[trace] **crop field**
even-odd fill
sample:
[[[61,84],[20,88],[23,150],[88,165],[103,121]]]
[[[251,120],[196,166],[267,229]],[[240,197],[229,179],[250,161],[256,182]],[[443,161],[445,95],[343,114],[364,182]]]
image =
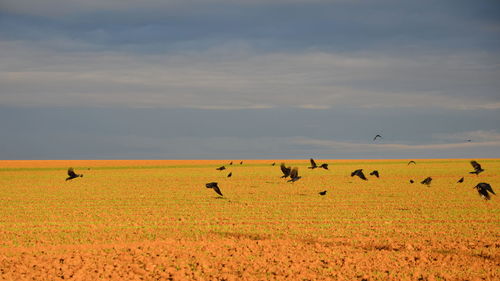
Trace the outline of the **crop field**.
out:
[[[300,180],[291,184],[281,177],[280,160],[243,160],[242,166],[239,160],[228,160],[158,160],[0,161],[0,280],[308,280],[500,280],[500,159],[476,159],[486,171],[477,176],[469,174],[472,168],[468,160],[416,160],[417,164],[407,165],[408,160],[316,160],[320,163],[329,163],[329,170],[308,168],[309,160],[283,160],[288,166],[299,166]],[[487,201],[482,199],[473,187],[480,182],[490,183],[497,194]],[[65,182],[68,166],[84,176]],[[220,196],[204,185],[209,182],[217,182],[224,196]],[[350,176],[351,172],[362,167],[368,180]],[[429,187],[419,183],[428,176],[434,178]],[[380,178],[367,175],[373,170],[380,171]],[[222,172],[215,169],[222,165],[228,168]],[[328,194],[321,196],[317,193],[325,190]],[[456,183],[462,177],[466,177],[463,183]]]

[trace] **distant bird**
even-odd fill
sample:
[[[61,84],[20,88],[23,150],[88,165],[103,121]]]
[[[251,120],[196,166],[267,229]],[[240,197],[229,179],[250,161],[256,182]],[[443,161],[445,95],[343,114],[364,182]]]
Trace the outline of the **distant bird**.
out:
[[[490,184],[486,183],[479,183],[473,188],[477,189],[478,192],[480,196],[484,198],[486,200],[490,200],[490,195],[489,193],[496,195],[496,194],[493,190]]]
[[[356,176],[357,176],[363,180],[367,180],[367,179],[362,171],[364,169],[359,169],[357,170],[356,170],[351,173],[351,177]]]
[[[291,169],[290,176],[291,179],[287,181],[290,182],[294,182],[300,179],[302,177],[298,175],[298,167],[295,167]]]
[[[240,164],[241,166],[243,163],[243,161],[241,161]]]
[[[275,166],[276,163],[274,161],[271,165],[271,166]]]
[[[232,176],[232,172],[230,172],[227,176],[228,178]]]
[[[286,178],[290,176],[291,171],[291,167],[285,167],[285,163],[281,163],[280,167],[283,174],[284,175],[280,178]]]
[[[478,174],[484,171],[479,163],[473,160],[473,161],[470,162],[470,163],[473,167],[475,171],[471,172],[468,173],[473,174],[480,175]]]
[[[310,169],[314,169],[318,167],[313,158],[310,158],[311,167],[307,167]]]
[[[432,180],[432,178],[430,177],[428,177],[422,181],[421,184],[425,184],[425,185],[429,186]]]
[[[218,194],[222,196],[223,196],[223,195],[220,190],[218,186],[218,183],[216,182],[211,182],[206,184],[206,188],[210,188],[212,189]]]
[[[378,138],[382,138],[382,136],[378,134],[373,138],[373,142],[374,141]]]
[[[71,166],[69,169],[68,167],[67,175],[68,173],[68,178],[66,178],[66,181],[71,180],[78,177],[83,177],[83,174],[77,174],[75,173],[73,168]]]
[[[464,181],[464,177],[463,177],[456,182],[458,183],[463,183]]]
[[[414,180],[410,179],[410,183],[413,184],[414,182]]]
[[[409,161],[407,165],[414,164],[416,164],[416,162],[412,160],[410,161]]]
[[[376,170],[373,171],[369,174],[372,175],[373,175],[377,177],[378,179],[379,177],[379,172]]]
[[[226,169],[225,166],[221,166],[221,167],[215,169],[221,171]]]
[[[471,139],[469,139],[465,141],[469,142],[473,142],[472,141]]]
[[[328,164],[326,163],[323,164],[318,167],[321,168],[322,168],[326,170],[330,170],[328,168]]]
[[[229,165],[233,165],[233,164],[232,160],[229,164]]]
[[[327,191],[326,190],[324,191],[319,192],[319,195],[323,196],[326,195]]]

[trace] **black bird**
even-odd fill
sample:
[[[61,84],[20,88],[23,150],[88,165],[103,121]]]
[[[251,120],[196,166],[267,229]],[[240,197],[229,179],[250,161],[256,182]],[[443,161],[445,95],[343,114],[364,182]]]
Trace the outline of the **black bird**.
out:
[[[416,162],[412,160],[408,162],[408,165],[412,164],[416,164]]]
[[[479,175],[478,174],[484,171],[479,163],[473,160],[473,161],[470,162],[470,163],[473,167],[475,171],[471,172],[468,173],[473,174]]]
[[[294,182],[300,179],[302,177],[298,175],[298,167],[295,167],[291,169],[290,176],[291,179],[287,181],[290,182]]]
[[[414,182],[414,180],[410,179],[410,183],[413,184]]]
[[[206,188],[210,188],[212,189],[218,194],[222,196],[223,196],[223,195],[220,190],[218,186],[218,183],[216,182],[211,182],[206,184]]]
[[[79,177],[83,177],[83,174],[77,174],[75,173],[73,168],[71,166],[69,169],[68,167],[67,175],[68,173],[68,178],[66,178],[66,181]]]
[[[465,141],[470,142],[473,140],[469,139]]]
[[[283,163],[281,163],[280,167],[282,172],[283,172],[284,175],[280,178],[286,178],[290,176],[291,171],[291,167],[285,167],[285,164]]]
[[[314,169],[318,167],[313,158],[310,158],[311,167],[307,167],[310,169]]]
[[[425,184],[425,185],[429,186],[432,180],[432,178],[430,177],[428,177],[422,181],[421,184]]]
[[[318,167],[320,168],[324,168],[322,169],[328,170],[328,164],[326,163],[323,164]]]
[[[232,172],[230,172],[227,176],[228,178],[232,176]]]
[[[229,164],[229,165],[233,165],[233,164],[232,160]]]
[[[240,164],[241,166],[243,163],[243,161],[241,161]]]
[[[319,192],[319,195],[323,196],[326,195],[327,191],[326,190],[324,191]]]
[[[372,175],[373,175],[377,177],[378,179],[379,177],[379,172],[376,170],[374,170],[374,171],[369,174]]]
[[[271,165],[271,166],[275,166],[276,163],[274,161]]]
[[[382,136],[378,134],[373,138],[373,142],[374,141],[378,138],[382,138]]]
[[[463,177],[456,182],[458,183],[463,183],[464,181],[464,177]]]
[[[496,195],[496,194],[493,190],[490,184],[486,183],[479,183],[473,188],[477,189],[478,192],[480,196],[484,198],[486,200],[490,200],[490,195],[489,193]]]
[[[221,166],[221,167],[215,169],[221,171],[226,169],[225,166]]]
[[[356,176],[357,176],[362,179],[364,180],[368,180],[367,179],[362,171],[364,169],[360,169],[356,170],[351,173],[351,177]]]

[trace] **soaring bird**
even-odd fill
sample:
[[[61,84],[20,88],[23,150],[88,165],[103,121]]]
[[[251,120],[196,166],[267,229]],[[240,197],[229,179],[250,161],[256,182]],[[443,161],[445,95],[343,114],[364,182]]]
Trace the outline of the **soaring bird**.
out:
[[[226,169],[225,166],[221,166],[221,167],[215,169],[221,171]]]
[[[220,190],[218,186],[218,183],[216,182],[211,182],[206,184],[206,188],[210,188],[212,189],[218,194],[222,196],[223,196],[223,195]]]
[[[478,192],[480,196],[484,198],[486,200],[490,200],[490,195],[489,193],[496,195],[496,194],[493,190],[490,184],[486,183],[479,183],[473,188],[477,189]]]
[[[310,169],[314,169],[318,167],[313,158],[310,158],[311,167],[307,167]]]
[[[414,182],[414,180],[412,179],[410,179],[410,183],[413,184]]]
[[[463,183],[464,181],[464,177],[463,177],[456,182],[458,183]]]
[[[325,190],[320,192],[319,191],[319,195],[323,196],[326,195],[327,191]]]
[[[276,163],[274,161],[271,165],[271,166],[275,166]]]
[[[326,163],[324,163],[320,165],[319,168],[324,168],[322,169],[328,170],[328,164]]]
[[[351,173],[351,177],[356,176],[357,176],[363,180],[367,180],[367,179],[362,171],[364,169],[359,169],[357,170],[356,170]]]
[[[473,160],[473,161],[470,162],[470,163],[473,167],[475,171],[471,172],[468,173],[473,174],[480,175],[478,174],[484,171],[479,163]]]
[[[77,174],[75,173],[73,168],[71,166],[69,169],[68,167],[67,175],[68,173],[68,178],[66,178],[66,181],[79,177],[83,177],[83,174]]]
[[[232,176],[232,172],[230,172],[227,176],[228,178]]]
[[[291,169],[290,176],[291,179],[287,181],[290,182],[294,182],[300,179],[302,177],[298,175],[298,167],[295,167]]]
[[[378,134],[373,138],[373,142],[374,141],[378,138],[382,138],[382,136]]]
[[[422,181],[421,184],[425,184],[425,185],[429,186],[432,180],[432,178],[430,177],[428,177]]]
[[[414,164],[416,164],[416,162],[412,160],[410,161],[409,161],[407,165]]]
[[[379,172],[376,170],[373,171],[369,174],[372,175],[373,175],[377,177],[378,179],[379,177]]]
[[[285,164],[283,163],[281,163],[280,167],[283,174],[284,175],[280,178],[286,178],[290,176],[291,171],[291,167],[285,167]]]

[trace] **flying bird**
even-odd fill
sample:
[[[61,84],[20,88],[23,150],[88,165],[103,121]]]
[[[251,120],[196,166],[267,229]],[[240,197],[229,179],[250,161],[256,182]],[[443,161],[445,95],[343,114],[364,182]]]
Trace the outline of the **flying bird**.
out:
[[[479,183],[473,188],[477,189],[478,192],[480,196],[484,198],[486,200],[491,200],[489,192],[490,193],[496,195],[496,194],[493,190],[490,184],[486,183]]]
[[[274,161],[271,165],[271,166],[275,166],[276,163]]]
[[[323,163],[323,164],[318,167],[321,168],[322,168],[326,170],[330,170],[328,168],[328,164],[327,163]]]
[[[232,160],[229,164],[229,165],[233,165],[233,164]]]
[[[280,167],[283,174],[284,175],[280,178],[286,178],[290,176],[291,171],[291,167],[285,167],[285,164],[283,163],[281,163]]]
[[[378,134],[373,138],[373,142],[374,141],[378,138],[382,138],[382,136]]]
[[[240,164],[241,166],[243,163],[243,161],[241,161]]]
[[[367,180],[367,179],[362,171],[364,169],[359,169],[357,170],[356,170],[351,173],[351,177],[356,176],[357,176],[363,180]]]
[[[71,166],[69,169],[68,167],[67,175],[68,173],[68,178],[66,178],[66,181],[71,180],[78,177],[83,177],[83,174],[77,174],[75,173],[73,168]]]
[[[464,177],[463,177],[456,182],[458,183],[463,183],[464,181]]]
[[[314,169],[318,167],[313,158],[310,158],[311,167],[307,167],[310,169]]]
[[[232,176],[232,172],[230,172],[227,176],[228,178]]]
[[[414,182],[414,180],[410,179],[410,183],[413,184]]]
[[[379,177],[379,172],[376,170],[373,171],[369,174],[372,175],[373,175],[377,177],[378,179]]]
[[[221,167],[215,169],[221,171],[226,169],[225,166],[221,166]]]
[[[210,188],[214,190],[215,192],[221,196],[223,196],[223,195],[220,190],[218,186],[218,183],[216,182],[211,182],[206,184],[206,188]]]
[[[287,181],[290,182],[294,182],[300,179],[302,177],[298,175],[298,167],[295,167],[291,169],[290,176],[291,179]]]
[[[422,181],[421,184],[425,184],[425,185],[429,186],[432,180],[432,178],[430,177],[428,177]]]
[[[416,162],[412,160],[410,161],[409,161],[407,165],[414,164],[416,164]]]
[[[468,173],[473,174],[480,175],[478,174],[484,171],[479,163],[473,160],[473,161],[470,162],[470,163],[473,167],[475,171],[471,172]]]
[[[323,196],[326,195],[327,191],[326,190],[324,191],[319,192],[319,195]]]

